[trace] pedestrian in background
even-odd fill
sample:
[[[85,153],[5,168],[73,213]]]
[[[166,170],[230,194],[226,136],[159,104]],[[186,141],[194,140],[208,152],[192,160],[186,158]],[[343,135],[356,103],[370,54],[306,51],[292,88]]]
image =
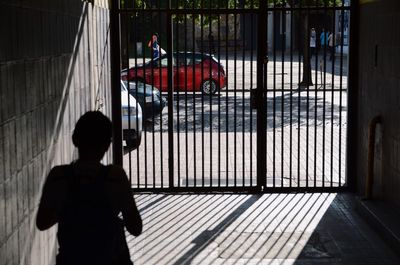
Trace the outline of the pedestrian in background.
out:
[[[321,50],[324,50],[327,44],[328,33],[326,32],[324,28],[322,28],[322,31],[320,35],[320,40]]]
[[[316,38],[317,38],[315,29],[313,28],[312,27],[310,34],[310,45],[311,55],[317,54],[316,53]]]
[[[330,33],[328,37],[328,43],[330,55],[329,60],[332,61],[335,59],[335,38],[333,33]]]
[[[159,58],[161,52],[159,43],[158,42],[158,35],[157,33],[153,33],[153,34],[150,41],[148,43],[148,47],[152,49],[152,60]]]

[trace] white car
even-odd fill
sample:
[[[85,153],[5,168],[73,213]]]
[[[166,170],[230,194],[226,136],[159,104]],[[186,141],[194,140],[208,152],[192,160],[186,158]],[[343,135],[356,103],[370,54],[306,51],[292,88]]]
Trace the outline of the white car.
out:
[[[142,113],[142,109],[140,105],[133,96],[129,94],[125,86],[121,81],[121,95],[122,117],[122,123],[123,139],[127,147],[132,148],[136,148],[140,145],[143,126],[142,125],[142,119],[143,121]]]

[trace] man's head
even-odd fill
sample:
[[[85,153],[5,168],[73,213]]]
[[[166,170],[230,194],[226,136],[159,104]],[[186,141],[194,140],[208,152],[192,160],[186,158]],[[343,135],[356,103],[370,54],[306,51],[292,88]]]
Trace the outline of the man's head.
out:
[[[152,37],[152,41],[154,42],[158,41],[158,33],[154,32],[156,33],[153,33]]]
[[[92,154],[94,159],[98,159],[101,160],[108,148],[111,142],[112,130],[112,124],[109,118],[105,116],[105,115],[98,111],[89,111],[79,118],[78,122],[76,124],[72,137],[73,144],[78,148],[80,155],[83,153],[88,154]]]

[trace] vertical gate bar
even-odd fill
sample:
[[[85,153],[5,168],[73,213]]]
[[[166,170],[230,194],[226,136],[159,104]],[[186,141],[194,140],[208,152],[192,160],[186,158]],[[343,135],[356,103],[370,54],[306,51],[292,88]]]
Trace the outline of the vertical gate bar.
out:
[[[234,54],[234,185],[236,188],[237,184],[237,24],[237,1],[234,1]]]
[[[343,24],[344,16],[344,11],[345,10],[341,9],[341,20],[342,18],[341,24],[340,47],[340,68],[339,91],[339,143],[338,166],[339,176],[338,174],[339,180],[339,186],[342,187],[341,177],[341,173],[342,159],[341,155],[342,147],[342,105],[343,77],[343,57],[344,35],[344,22]],[[349,86],[346,90],[348,98],[348,106],[353,103],[349,99]],[[350,68],[348,64],[347,76],[351,78],[350,75]],[[350,52],[354,49],[349,49],[348,52],[352,59],[352,61],[354,57]],[[348,41],[349,48],[354,46]],[[344,7],[344,0],[341,1],[341,6]],[[350,138],[348,137],[346,144],[349,146],[348,141],[349,143]],[[354,26],[352,26],[351,31],[353,37],[353,32]],[[353,12],[349,15],[351,15],[350,19],[352,19]],[[356,165],[352,164],[353,167],[356,168]],[[349,120],[347,120],[347,124],[349,125]],[[350,128],[347,128],[348,133],[349,132]],[[356,121],[350,121],[351,123]],[[349,22],[352,24],[352,21]],[[351,5],[353,6],[353,2]],[[347,178],[346,181],[347,184]]]
[[[136,151],[136,156],[137,174],[137,188],[140,188],[140,162],[139,160],[140,148],[137,148]],[[135,72],[135,76],[137,76],[137,72],[138,58],[137,49],[136,47],[135,56],[135,68],[134,66]],[[137,26],[138,22],[136,17],[135,16],[134,23],[134,27],[135,31],[133,32],[137,32]],[[144,45],[142,45],[141,49],[143,54]],[[137,89],[136,92],[136,96],[137,98],[138,91]],[[136,9],[136,4],[134,1],[134,6]],[[136,126],[138,127],[138,119],[137,122]],[[137,81],[136,84],[137,86]]]
[[[161,186],[163,189],[164,185],[164,163],[163,156],[164,158],[163,145],[163,115],[161,111],[160,116],[160,168]],[[158,22],[160,26],[162,25],[161,16],[162,12],[160,9],[159,20]],[[161,77],[160,79],[160,94],[162,91],[163,83]],[[159,74],[160,78],[162,75],[162,69],[163,68],[159,67]],[[158,6],[161,7],[161,0],[158,0]],[[161,48],[161,38],[159,44]]]
[[[126,39],[126,58],[128,73],[130,64],[129,61],[129,41],[128,37],[129,27],[129,22],[128,20],[126,27],[127,28],[125,37]],[[131,129],[131,116],[130,112],[131,108],[130,101],[130,83],[131,82],[127,81],[128,102],[128,115],[129,113],[128,120],[128,128]],[[129,181],[132,185],[132,163],[131,159],[132,159],[131,151],[129,149],[128,156],[128,165],[129,169],[128,170]],[[138,126],[138,103],[137,100],[135,104],[136,114],[135,112],[136,118],[136,128],[140,128]]]
[[[309,81],[308,79],[306,88],[307,90],[307,96],[306,117],[306,187],[310,186],[309,185],[309,134],[309,118],[310,98],[309,100],[310,95],[309,91],[310,85],[310,79]],[[308,5],[306,10],[307,14],[306,19],[307,17],[307,28],[308,30],[310,12],[310,8]],[[304,57],[307,56],[307,58],[304,58],[308,65],[309,59],[309,53],[307,50],[302,53],[304,53]],[[304,36],[308,41],[309,39],[309,30],[306,31],[308,32],[304,32],[305,36]],[[310,66],[308,66],[305,70],[307,71],[306,76],[308,77],[309,73],[308,73]],[[307,49],[309,48],[308,46]]]
[[[111,16],[110,21],[110,41],[111,59],[110,57],[111,65],[111,90],[112,110],[113,132],[113,142],[112,146],[113,156],[113,163],[122,166],[123,164],[123,159],[122,132],[121,109],[120,75],[121,52],[120,45],[120,25],[119,4],[119,0],[111,0],[110,12]]]
[[[345,10],[349,17],[349,21],[348,48],[349,48],[347,58],[347,71],[346,94],[344,99],[346,103],[347,114],[344,118],[346,122],[347,126],[343,126],[345,128],[343,133],[347,143],[343,146],[345,154],[345,176],[345,181],[343,184],[347,186],[350,190],[355,192],[357,183],[356,175],[358,166],[357,145],[356,136],[357,138],[358,114],[357,108],[358,104],[358,77],[357,73],[358,69],[358,55],[359,57],[358,49],[360,40],[359,33],[360,10],[358,4],[359,1],[354,0],[350,2],[349,10]],[[340,109],[342,109],[342,94],[340,94]],[[343,44],[341,47],[341,52],[343,53]],[[339,116],[341,123],[343,117]],[[340,126],[340,134],[342,133],[342,129]],[[339,160],[342,159],[340,154]],[[342,39],[344,43],[344,35]],[[344,6],[344,1],[341,2]]]
[[[272,166],[273,182],[273,186],[275,189],[276,185],[276,35],[276,29],[275,31],[276,25],[276,0],[274,0],[273,5],[274,8],[273,13],[273,28],[272,32],[273,36],[273,67],[273,151],[273,161]],[[268,97],[267,95],[267,99],[268,101]]]
[[[173,81],[173,52],[172,25],[171,0],[168,0],[167,13],[167,46],[168,68],[168,141],[168,145],[169,155],[168,159],[169,169],[169,187],[172,188],[174,187],[174,151],[173,140],[174,142],[173,135],[173,104],[174,100],[173,93],[174,88],[173,87],[174,82]]]
[[[300,168],[300,157],[301,151],[300,153],[301,143],[300,145],[301,139],[301,126],[300,128],[301,122],[301,89],[300,85],[301,79],[301,61],[302,57],[301,52],[301,44],[300,31],[298,31],[299,36],[298,41],[298,97],[297,101],[298,105],[298,133],[298,144],[297,149],[298,147],[297,154],[297,164],[298,170],[297,168],[298,177],[297,175],[298,181],[297,186],[300,187],[300,177],[301,173]],[[300,12],[299,10],[299,15],[301,15],[302,1],[301,0],[299,4]]]
[[[332,39],[333,47],[330,47],[330,50],[331,54],[330,54],[332,66],[331,83],[332,81],[331,88],[332,86],[331,99],[331,151],[330,161],[331,169],[330,167],[331,175],[331,182],[333,182],[333,165],[334,159],[333,161],[334,141],[334,129],[333,125],[334,121],[334,105],[335,107],[334,100],[334,96],[335,92],[334,88],[335,68],[335,45],[336,27],[335,23],[336,15],[336,3],[334,0],[333,6],[334,8],[332,12],[333,12],[333,18]]]
[[[316,183],[317,177],[317,143],[318,145],[317,138],[317,120],[318,116],[317,105],[317,99],[318,95],[317,91],[318,87],[318,59],[317,44],[318,36],[315,30],[315,45],[314,49],[315,63],[315,80],[314,85],[315,83],[314,89],[315,87],[314,96],[314,107],[315,105],[314,112],[314,187],[316,187],[317,181]],[[317,1],[317,7],[319,7],[319,3]],[[310,57],[311,59],[312,57],[312,53]],[[322,181],[323,183],[323,178]]]
[[[325,33],[324,37],[323,54],[324,68],[323,66],[324,72],[323,78],[324,80],[324,102],[323,106],[324,110],[324,145],[326,144],[325,134],[326,132],[325,126],[326,114],[326,99],[327,101],[326,92],[326,50],[326,37],[327,31],[326,26],[326,22],[325,20],[324,25],[325,30],[324,35]],[[324,17],[326,17],[328,16],[327,9],[327,3],[328,2],[324,1]],[[332,187],[332,182],[330,182],[330,187]],[[324,146],[324,153],[324,155],[326,151]],[[324,165],[325,163],[325,158],[324,160]]]
[[[188,166],[189,168],[188,157],[188,92],[188,86],[187,82],[188,74],[187,75],[188,67],[188,59],[187,54],[188,50],[187,43],[187,14],[184,14],[184,28],[185,30],[184,35],[185,43],[184,41],[185,61],[185,154],[186,162],[185,160],[186,172],[186,187],[188,187],[188,177],[189,173]],[[184,8],[187,9],[187,2],[184,3]]]
[[[326,158],[325,154],[326,142],[326,129],[325,125],[326,119],[326,30],[328,29],[325,29],[324,34],[325,34],[323,39],[324,43],[322,47],[323,49],[323,125],[322,132],[323,130],[322,137],[323,144],[322,149],[322,157],[323,163],[322,170],[322,174],[325,180],[325,170]],[[327,17],[326,0],[323,7],[324,17]],[[324,23],[324,29],[326,25],[324,21]]]
[[[201,142],[202,158],[201,162],[202,166],[202,187],[204,187],[205,181],[205,158],[204,151],[205,153],[204,138],[204,124],[205,122],[204,117],[205,119],[204,112],[204,94],[202,90],[201,92],[201,111],[202,109],[201,116],[202,125],[201,132],[202,132],[201,137]],[[201,82],[203,82],[204,78],[204,13],[202,12],[200,16],[200,28],[201,50]],[[203,12],[204,8],[204,0],[201,0],[201,9]]]
[[[293,134],[293,129],[292,131],[293,121],[293,16],[293,10],[294,9],[290,8],[290,59],[290,115],[289,142],[289,179],[289,186],[292,187],[292,166],[293,158],[292,160],[293,153],[293,149],[292,145],[293,139],[292,140]]]
[[[241,31],[242,31],[243,45],[242,50],[243,48],[242,55],[242,176],[242,184],[243,188],[245,185],[245,124],[245,79],[245,28],[245,22],[246,20],[245,15],[244,13],[240,15],[244,17],[241,19],[243,23],[244,24],[240,26],[243,27]]]
[[[268,7],[268,3],[266,3],[265,9],[266,15],[264,32],[265,30],[265,43],[262,44],[265,46],[265,51],[263,55],[264,64],[263,67],[263,83],[262,98],[264,106],[265,112],[265,118],[264,116],[265,124],[265,140],[264,138],[265,144],[265,173],[264,180],[265,178],[265,183],[264,187],[268,186],[267,180],[268,170],[268,161],[267,157],[268,147],[268,112],[269,103],[267,99],[268,99],[268,72],[269,74],[268,67],[269,50],[268,43],[269,43],[268,30],[269,24],[268,17],[270,13],[267,8]],[[266,61],[264,60],[267,59]]]
[[[226,138],[226,186],[229,186],[229,134],[229,97],[228,90],[229,86],[228,82],[229,78],[228,69],[229,69],[228,64],[228,27],[229,15],[230,14],[226,13],[225,26],[225,33],[226,37],[225,38],[225,45],[226,43],[225,50],[226,70],[226,116],[225,120],[226,126],[226,134],[225,132]],[[226,0],[226,8],[230,7],[229,6],[229,0]]]
[[[144,136],[144,162],[145,160],[144,166],[145,184],[145,188],[148,188],[147,169],[147,164],[148,166],[147,159],[147,133],[145,133]],[[145,61],[145,54],[143,57],[143,72],[144,80],[146,80]],[[145,6],[143,4],[142,8],[144,14],[145,12]],[[142,24],[144,24],[145,23],[144,16],[142,18]],[[153,60],[153,51],[151,51],[151,57]],[[153,66],[151,66],[151,70],[153,74]],[[152,39],[152,36],[151,37]]]
[[[250,17],[250,23],[251,27],[250,34],[250,104],[254,101],[252,92],[253,90],[253,59],[254,41],[253,43],[254,33],[253,29],[254,27],[254,12],[251,12]],[[250,185],[252,188],[253,184],[253,107],[251,106],[249,107],[250,113]],[[251,9],[254,10],[254,0],[251,0]]]
[[[222,186],[221,185],[221,97],[222,93],[220,88],[218,92],[218,187]],[[218,31],[218,64],[220,67],[221,63],[221,34],[220,29],[221,25],[220,16],[219,12],[217,17]],[[218,85],[220,84],[221,76],[221,71],[218,71]],[[219,4],[217,9],[221,8]]]
[[[192,79],[193,85],[192,87],[193,99],[193,144],[194,142],[193,149],[193,155],[194,171],[193,175],[194,181],[194,187],[196,187],[196,178],[197,180],[196,169],[197,162],[196,155],[196,108],[195,101],[196,97],[195,90],[195,80],[196,80],[194,72],[195,72],[195,62],[196,64],[195,57],[195,17],[196,16],[192,15],[192,45],[193,49],[192,56],[192,69],[193,75],[192,73],[193,81]],[[194,0],[192,4],[193,10],[195,9],[194,2]]]
[[[282,75],[281,76],[281,187],[285,186],[284,185],[283,181],[284,177],[284,95],[284,65],[286,42],[285,43],[286,29],[282,27],[287,24],[283,22],[286,17],[285,15],[284,17],[285,11],[281,11],[281,22],[280,20],[282,32],[281,41],[282,45],[281,64]],[[283,1],[283,6],[285,5],[285,1]]]
[[[210,183],[210,188],[212,185],[212,166],[213,162],[212,157],[213,159],[213,154],[212,149],[213,151],[212,138],[212,131],[213,127],[212,116],[212,98],[213,94],[211,93],[210,92],[209,99],[210,106],[209,108],[210,114],[209,118],[210,128],[210,133],[209,131],[210,138],[209,142],[210,146],[209,145],[210,153],[210,164],[209,168],[210,174],[209,173]],[[211,8],[211,2],[210,0],[209,5],[210,11],[208,15],[209,15],[209,53],[211,57],[212,55],[212,50],[214,43],[210,43],[214,41],[211,37],[212,31],[212,25],[211,21],[212,17]],[[212,78],[212,74],[211,76],[212,70],[212,58],[210,58],[210,63],[208,77],[211,81]],[[213,83],[210,83],[210,89],[212,84]]]
[[[261,191],[266,185],[266,112],[264,96],[264,92],[266,84],[264,81],[264,67],[267,67],[264,63],[266,52],[266,47],[267,41],[266,35],[267,9],[267,5],[266,1],[260,1],[259,5],[257,27],[258,33],[257,66],[257,87],[256,91],[257,109],[257,186]]]
[[[178,187],[180,187],[180,182],[181,176],[180,169],[181,171],[180,164],[180,156],[181,158],[180,151],[180,85],[181,87],[180,80],[180,76],[181,74],[179,70],[180,65],[182,58],[179,52],[179,26],[177,18],[175,21],[176,29],[176,50],[175,61],[176,65],[173,65],[173,69],[177,72],[175,73],[176,79],[176,85],[177,89],[175,93],[176,93],[176,103],[177,127],[176,125],[177,131],[177,167]],[[174,40],[174,35],[173,38]]]
[[[155,145],[155,134],[154,115],[154,104],[152,104],[152,149],[151,147],[152,153],[152,165],[153,183],[153,188],[157,187],[156,186],[156,182],[155,173],[156,169],[155,156],[155,149],[154,151]],[[154,102],[154,94],[152,93],[152,102]],[[146,96],[146,86],[144,86],[144,91]],[[143,123],[145,123],[145,118],[148,118],[144,116],[143,119]],[[161,53],[159,50],[159,57],[161,60]],[[154,85],[152,85],[152,92],[155,88]],[[160,10],[160,6],[156,6],[158,7],[158,11]],[[145,103],[144,105],[143,103],[143,109],[144,107]],[[153,75],[154,77],[154,73],[152,73]],[[157,40],[158,42],[160,41],[158,40]]]

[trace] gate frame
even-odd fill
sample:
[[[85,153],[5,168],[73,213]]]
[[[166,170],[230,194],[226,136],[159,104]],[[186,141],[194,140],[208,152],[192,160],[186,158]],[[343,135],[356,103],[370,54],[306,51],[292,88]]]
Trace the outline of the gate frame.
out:
[[[217,12],[228,13],[253,13],[258,14],[257,22],[258,28],[257,49],[257,87],[255,91],[256,95],[257,123],[257,160],[264,163],[257,163],[257,186],[225,187],[174,187],[173,113],[173,104],[168,104],[168,145],[169,187],[163,188],[147,188],[143,189],[131,188],[136,192],[144,193],[148,192],[155,193],[257,193],[324,192],[355,192],[356,178],[354,174],[357,160],[355,156],[357,152],[356,141],[355,128],[357,120],[357,90],[358,84],[356,75],[358,71],[357,63],[358,55],[356,49],[359,40],[357,35],[358,23],[358,0],[350,0],[350,7],[335,7],[326,9],[341,10],[349,10],[351,20],[349,29],[348,88],[347,86],[348,100],[347,123],[349,124],[346,130],[346,170],[345,175],[347,182],[347,186],[331,187],[266,187],[266,113],[265,109],[266,85],[263,80],[266,73],[265,59],[268,54],[266,50],[267,36],[267,20],[269,11],[280,10],[287,8],[269,8],[266,1],[260,1],[259,8],[245,9],[218,9]],[[121,47],[120,16],[122,12],[130,10],[120,10],[120,0],[110,0],[110,39],[112,114],[113,128],[112,155],[114,164],[122,166],[123,160],[120,83]],[[168,65],[168,101],[172,103],[174,99],[173,88],[173,68],[172,63],[173,37],[173,29],[172,16],[176,14],[188,14],[187,9],[171,9],[172,0],[168,0],[166,11],[167,19],[167,43]],[[214,13],[214,9],[204,8],[201,13]],[[299,8],[289,8],[294,11]],[[348,165],[353,165],[351,169]]]

